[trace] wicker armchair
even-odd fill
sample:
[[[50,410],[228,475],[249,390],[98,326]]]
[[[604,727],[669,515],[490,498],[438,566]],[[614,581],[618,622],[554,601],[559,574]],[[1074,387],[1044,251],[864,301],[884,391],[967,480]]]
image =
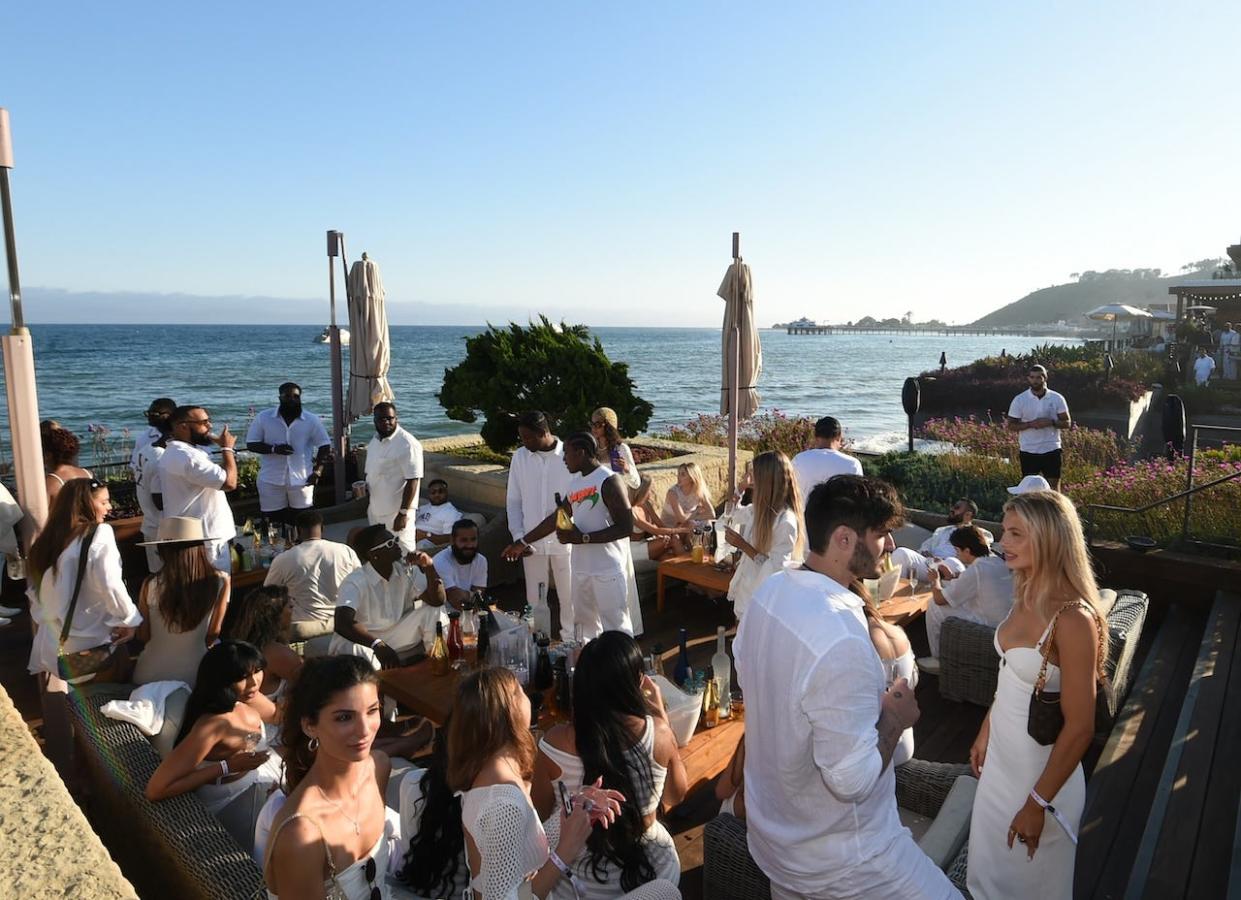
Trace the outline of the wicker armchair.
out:
[[[994,698],[998,677],[999,659],[993,644],[995,628],[954,617],[944,620],[940,637],[940,658],[939,692],[946,699],[989,706]],[[1139,642],[1149,603],[1147,595],[1139,591],[1123,590],[1118,592],[1107,618],[1109,633],[1109,650],[1105,668],[1114,688],[1116,705],[1115,714],[1127,695],[1133,675],[1133,660]]]
[[[90,819],[140,895],[194,899],[214,898],[265,898],[264,878],[250,856],[191,793],[153,803],[144,798],[144,787],[161,760],[146,737],[132,724],[107,718],[99,710],[108,700],[129,698],[133,685],[104,684],[73,692],[70,705],[75,725],[77,751],[90,776]]]
[[[722,813],[706,824],[704,834],[703,896],[718,900],[770,900],[770,882],[748,853],[746,823],[726,813]],[[896,768],[896,794],[899,807],[932,818],[939,813],[958,779],[964,776],[969,785],[966,802],[972,802],[974,784],[968,766],[930,762],[914,759]],[[941,848],[949,862],[959,861],[968,831],[968,815],[963,829],[954,823],[954,836],[942,843]]]

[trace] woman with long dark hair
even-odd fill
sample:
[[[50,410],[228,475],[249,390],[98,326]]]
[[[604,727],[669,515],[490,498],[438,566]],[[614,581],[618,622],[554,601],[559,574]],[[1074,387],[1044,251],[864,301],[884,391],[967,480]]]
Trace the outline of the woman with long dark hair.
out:
[[[146,644],[134,670],[134,683],[141,684],[158,681],[183,681],[193,686],[199,663],[209,647],[219,638],[230,595],[230,576],[215,569],[206,552],[206,540],[200,518],[169,517],[162,520],[155,540],[146,544],[155,546],[163,565],[160,571],[147,577],[141,588],[138,605],[144,619],[138,635]]]
[[[207,651],[200,662],[195,685],[186,704],[182,725],[173,749],[152,775],[145,789],[147,799],[156,801],[194,791],[210,812],[218,812],[257,781],[273,781],[276,775],[269,769],[261,775],[256,772],[268,759],[262,719],[249,702],[257,696],[262,677],[263,657],[256,647],[245,642],[224,641]]]
[[[261,693],[277,703],[286,693],[290,684],[299,676],[304,660],[288,645],[292,619],[292,607],[287,588],[281,585],[262,585],[254,588],[241,598],[230,605],[223,621],[222,636],[228,639],[244,640],[260,648],[267,662]]]
[[[605,830],[593,830],[581,854],[568,861],[576,877],[581,898],[615,897],[658,878],[677,884],[680,874],[679,860],[672,838],[657,817],[661,801],[669,808],[684,798],[689,782],[656,685],[644,673],[642,653],[635,639],[622,632],[608,630],[581,650],[574,676],[572,724],[556,726],[540,741],[533,782],[533,798],[540,815],[545,817],[555,808],[558,781],[571,791],[600,780],[603,787],[612,789],[627,798],[614,822]],[[575,892],[569,886],[557,885],[551,896],[572,898]]]
[[[426,769],[410,771],[400,783],[399,806],[402,837],[408,839],[408,848],[398,877],[420,897],[460,897],[469,887],[469,868],[465,856],[465,843],[461,815],[461,801],[447,784],[447,731],[452,719],[451,712],[442,729],[437,732]]]
[[[289,796],[273,821],[263,869],[269,898],[327,897],[336,900],[372,900],[389,896],[385,879],[389,858],[384,796],[391,768],[387,755],[372,748],[382,718],[377,675],[366,660],[352,656],[334,656],[309,659],[288,695],[281,735],[285,751],[285,790]]]

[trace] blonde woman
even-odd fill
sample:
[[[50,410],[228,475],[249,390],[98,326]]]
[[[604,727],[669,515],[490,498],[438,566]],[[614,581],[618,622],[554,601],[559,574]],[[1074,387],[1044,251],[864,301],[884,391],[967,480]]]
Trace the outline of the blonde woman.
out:
[[[690,526],[696,521],[706,521],[714,518],[714,508],[710,492],[705,483],[702,470],[693,462],[680,464],[677,469],[677,482],[667,491],[661,518],[665,527],[676,528]],[[677,538],[682,551],[688,551],[690,544],[689,537],[682,535]]]
[[[980,782],[972,813],[968,886],[974,898],[1072,897],[1076,835],[1086,795],[1081,761],[1094,732],[1096,683],[1103,679],[1103,642],[1107,633],[1098,611],[1098,594],[1080,521],[1071,501],[1057,492],[1043,491],[1017,496],[1006,504],[1003,521],[1006,562],[1013,573],[1016,603],[995,634],[994,642],[1001,659],[996,697],[970,752],[971,765]],[[1044,691],[1059,692],[1064,724],[1051,746],[1042,745],[1028,733],[1030,700],[1046,656]]]
[[[744,535],[730,527],[725,529],[725,538],[728,544],[741,550],[742,555],[729,588],[728,597],[733,602],[735,617],[740,621],[751,598],[761,583],[770,575],[782,570],[787,562],[801,559],[804,553],[803,517],[800,494],[790,460],[781,451],[769,451],[754,457],[751,513],[747,525],[742,526]]]

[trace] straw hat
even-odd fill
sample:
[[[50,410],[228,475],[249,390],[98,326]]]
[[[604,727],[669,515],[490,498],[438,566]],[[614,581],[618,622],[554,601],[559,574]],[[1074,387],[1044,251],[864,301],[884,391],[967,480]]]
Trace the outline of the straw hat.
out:
[[[1039,491],[1051,491],[1050,483],[1042,475],[1026,475],[1016,486],[1008,487],[1007,490],[1010,494],[1017,495]]]
[[[159,525],[156,538],[150,541],[139,542],[138,546],[148,546],[177,543],[204,542],[208,539],[205,536],[201,519],[193,517],[174,517],[162,518]]]

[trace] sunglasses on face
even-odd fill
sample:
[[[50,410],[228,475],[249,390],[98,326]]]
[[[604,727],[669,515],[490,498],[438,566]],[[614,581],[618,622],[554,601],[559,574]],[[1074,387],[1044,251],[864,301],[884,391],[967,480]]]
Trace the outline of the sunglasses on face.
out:
[[[399,544],[399,538],[394,535],[388,539],[381,543],[373,547],[370,551],[370,555],[395,547]]]

